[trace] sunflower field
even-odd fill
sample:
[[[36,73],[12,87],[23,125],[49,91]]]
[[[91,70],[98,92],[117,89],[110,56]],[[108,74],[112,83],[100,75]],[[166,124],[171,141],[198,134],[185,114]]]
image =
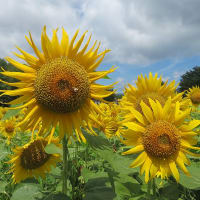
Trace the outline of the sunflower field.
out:
[[[1,86],[0,95],[2,105],[7,107],[0,107],[0,200],[19,200],[23,199],[38,200],[148,200],[195,200],[200,199],[200,141],[199,137],[200,131],[200,87],[196,85],[186,91],[178,92],[175,82],[163,81],[162,77],[152,73],[139,75],[134,85],[128,84],[124,89],[124,94],[122,98],[111,103],[107,99],[117,91],[113,89],[117,83],[109,85],[98,84],[98,80],[106,78],[118,68],[114,66],[105,71],[98,71],[99,66],[110,49],[99,52],[100,42],[91,43],[91,34],[86,41],[87,32],[79,37],[79,29],[70,40],[64,27],[61,31],[61,39],[58,38],[58,29],[53,30],[52,39],[48,36],[44,26],[41,36],[41,51],[36,45],[30,32],[26,39],[33,51],[34,56],[17,46],[18,52],[13,54],[18,58],[6,57],[7,62],[14,67],[1,66]],[[4,101],[5,96],[9,101]]]

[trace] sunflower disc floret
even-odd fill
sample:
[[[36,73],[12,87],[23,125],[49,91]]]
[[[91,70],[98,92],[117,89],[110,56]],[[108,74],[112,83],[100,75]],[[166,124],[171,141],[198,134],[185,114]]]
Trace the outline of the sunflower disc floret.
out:
[[[37,73],[37,77],[35,81],[35,94],[37,102],[51,110],[55,112],[67,113],[76,111],[84,104],[86,100],[89,96],[90,89],[88,76],[86,70],[76,62],[70,59],[64,58],[57,58],[41,66]]]
[[[29,170],[36,169],[40,167],[46,163],[49,159],[51,155],[52,154],[47,154],[44,149],[44,148],[47,144],[47,141],[43,140],[36,140],[32,142],[28,147],[24,149],[21,155],[21,166],[25,169]]]
[[[172,124],[166,121],[162,121],[161,120],[154,122],[147,127],[145,132],[142,137],[143,141],[143,145],[145,150],[148,154],[157,158],[168,158],[172,155],[174,155],[179,151],[180,147],[180,138],[181,138],[178,132],[178,129]]]

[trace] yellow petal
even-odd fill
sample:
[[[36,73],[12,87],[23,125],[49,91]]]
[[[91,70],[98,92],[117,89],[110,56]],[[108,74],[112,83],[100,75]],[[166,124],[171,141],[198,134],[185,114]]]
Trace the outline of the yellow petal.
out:
[[[0,92],[4,92],[3,95],[15,96],[22,95],[29,93],[32,93],[34,90],[34,88],[20,88],[22,89],[8,90],[0,90]]]
[[[145,168],[145,182],[147,183],[149,180],[149,175],[150,169],[152,162],[150,158],[148,156],[145,163],[144,162]]]
[[[171,108],[171,97],[169,97],[167,101],[166,101],[164,106],[163,109],[163,115],[164,119],[170,118],[167,116],[169,116],[169,112]]]
[[[130,167],[133,168],[137,167],[143,164],[145,161],[147,157],[147,156],[146,152],[142,152],[131,164]]]
[[[159,119],[159,113],[158,108],[156,102],[151,99],[152,98],[149,98],[149,102],[153,111],[154,116],[156,120]]]
[[[71,58],[73,54],[73,48],[74,42],[79,32],[79,31],[78,29],[71,40],[69,47],[68,53],[68,57]]]
[[[32,68],[26,65],[24,65],[16,61],[9,57],[4,58],[10,63],[20,70],[25,71],[23,72],[33,73],[36,71]]]
[[[185,174],[189,176],[191,174],[189,172],[185,166],[183,161],[180,156],[177,156],[176,162],[179,167]]]
[[[153,114],[151,108],[148,106],[142,101],[141,101],[140,105],[142,109],[143,113],[147,120],[151,123],[154,121],[153,116]]]
[[[0,72],[1,74],[7,76],[21,80],[25,82],[33,82],[31,81],[35,80],[36,75],[33,73],[29,73],[15,72],[3,71],[5,72]]]
[[[62,32],[61,47],[61,51],[63,56],[67,56],[68,54],[69,40],[69,38],[67,32],[63,29],[65,28],[62,28]]]
[[[200,150],[200,147],[191,146],[189,142],[185,140],[182,139],[181,142],[181,146],[185,147],[186,148],[197,150]]]
[[[127,151],[122,153],[122,155],[132,154],[140,152],[144,150],[144,149],[143,145],[139,145],[135,147],[130,149],[130,150]]]
[[[131,114],[133,114],[136,119],[142,124],[145,125],[146,124],[144,118],[142,114],[136,110],[132,108],[130,110]]]
[[[134,131],[143,133],[147,130],[145,128],[133,122],[125,122],[127,123],[123,123],[123,125],[128,127],[128,129],[130,129]]]
[[[45,63],[45,59],[43,55],[38,49],[35,44],[32,38],[32,36],[30,32],[29,33],[30,41],[29,38],[26,37],[26,39],[30,45],[33,49],[35,53],[39,59],[41,63]]]
[[[184,131],[190,131],[194,129],[195,128],[200,125],[200,120],[192,120],[188,123],[190,124],[180,126],[180,129]]]
[[[170,169],[177,182],[179,182],[179,174],[178,170],[174,161],[170,161],[169,164]]]

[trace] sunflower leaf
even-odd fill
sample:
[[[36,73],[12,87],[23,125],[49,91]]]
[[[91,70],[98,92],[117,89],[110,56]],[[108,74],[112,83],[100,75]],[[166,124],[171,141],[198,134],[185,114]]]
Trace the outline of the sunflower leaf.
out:
[[[5,190],[6,185],[8,185],[8,183],[6,182],[1,181],[0,188],[0,193],[3,193]]]
[[[2,120],[5,120],[17,115],[20,111],[20,109],[15,109],[17,110],[8,110],[3,117]]]
[[[89,134],[83,129],[84,130],[82,130],[85,137],[87,141],[87,142],[90,146],[91,147],[94,149],[101,149],[110,148],[111,146],[111,145],[106,138],[99,134],[98,136],[93,136]]]
[[[106,76],[103,77],[103,79],[112,79],[110,77],[106,75]]]
[[[9,153],[8,151],[3,144],[0,144],[0,161],[4,159]]]
[[[11,200],[21,200],[23,199],[34,200],[42,197],[42,193],[39,190],[39,189],[38,185],[34,184],[29,184],[25,183],[27,184],[20,184],[21,186],[16,189],[13,193],[12,198],[11,196]]]
[[[188,167],[189,173],[190,171],[191,176],[186,176],[186,175],[181,173],[180,176],[181,174],[180,179],[180,184],[187,188],[195,190],[199,190],[200,188],[200,178],[199,167],[197,166],[193,166],[195,165]]]
[[[63,151],[62,153],[62,149],[61,149],[54,144],[52,143],[47,145],[46,144],[45,151],[46,153],[51,154],[58,154],[62,155]]]

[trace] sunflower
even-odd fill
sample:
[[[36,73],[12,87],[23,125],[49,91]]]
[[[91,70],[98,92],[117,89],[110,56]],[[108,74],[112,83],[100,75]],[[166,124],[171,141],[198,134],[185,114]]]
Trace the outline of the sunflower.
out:
[[[76,136],[79,141],[82,140],[85,142],[85,138],[82,133],[80,127],[83,122],[88,123],[89,113],[95,110],[100,113],[100,111],[93,100],[101,100],[114,92],[109,91],[114,85],[105,86],[95,83],[96,80],[104,77],[115,70],[113,67],[106,71],[98,71],[96,70],[106,54],[111,50],[106,50],[100,53],[99,52],[100,43],[95,42],[91,48],[87,51],[91,38],[91,35],[81,50],[80,48],[87,32],[84,33],[76,43],[75,42],[79,32],[78,29],[70,42],[66,31],[62,28],[62,38],[59,42],[57,35],[57,29],[53,31],[52,39],[50,40],[46,32],[46,27],[44,27],[41,36],[41,44],[42,52],[37,48],[30,33],[26,39],[34,51],[36,56],[30,54],[17,47],[21,54],[14,53],[16,56],[27,63],[23,64],[9,57],[5,59],[21,71],[19,72],[11,72],[7,71],[1,72],[1,74],[18,79],[20,82],[10,83],[0,80],[5,84],[17,87],[19,89],[11,90],[0,90],[0,92],[5,92],[1,95],[20,96],[17,100],[9,102],[13,105],[24,103],[22,106],[15,107],[16,109],[27,107],[24,118],[18,125],[25,128],[29,128],[33,131],[41,123],[45,133],[51,130],[49,140],[53,135],[58,124],[60,128],[59,136],[61,140],[66,134],[73,137],[73,130],[75,130]]]
[[[8,110],[8,108],[6,107],[0,107],[0,113],[3,115],[5,115]]]
[[[182,93],[177,94],[176,91],[177,86],[175,86],[175,80],[168,84],[168,81],[163,82],[161,76],[158,78],[157,72],[153,78],[151,71],[149,74],[149,78],[148,79],[146,74],[144,78],[143,75],[139,76],[136,82],[136,87],[135,87],[130,84],[129,83],[129,88],[125,88],[125,94],[122,99],[120,103],[124,108],[128,111],[127,114],[132,107],[141,113],[142,113],[142,109],[140,105],[141,101],[145,102],[148,106],[149,105],[149,101],[148,99],[150,98],[154,100],[158,100],[162,106],[163,106],[169,97],[173,98],[172,99],[173,104],[177,101],[180,101],[180,106],[182,110],[183,110],[187,109],[189,101],[188,99],[182,99]],[[135,117],[133,116],[129,116],[133,118]]]
[[[10,144],[11,139],[15,136],[16,132],[20,130],[18,126],[17,128],[16,119],[13,117],[11,118],[0,122],[0,131],[4,137],[5,136],[7,139],[7,144]]]
[[[129,154],[140,153],[140,155],[131,163],[130,167],[134,168],[140,166],[140,170],[141,176],[145,171],[145,182],[147,182],[152,178],[159,176],[163,179],[173,175],[178,182],[179,180],[179,174],[178,167],[187,175],[189,175],[189,172],[184,164],[189,165],[190,163],[189,159],[187,158],[187,154],[194,156],[200,156],[199,154],[192,153],[189,149],[196,150],[200,150],[200,148],[193,146],[197,143],[197,139],[193,137],[198,134],[192,130],[200,124],[200,120],[193,120],[189,122],[184,122],[185,118],[190,114],[190,108],[184,111],[180,111],[180,103],[178,102],[175,103],[175,109],[171,109],[172,107],[172,101],[170,97],[162,107],[161,103],[158,100],[154,101],[150,98],[148,107],[142,100],[140,105],[144,115],[143,115],[134,108],[131,109],[131,113],[135,116],[137,120],[133,122],[130,121],[123,124],[128,128],[121,134],[124,138],[123,143],[129,146],[135,146],[122,154]]]
[[[190,87],[186,95],[187,96],[186,98],[190,99],[193,107],[195,110],[200,104],[200,87],[198,86],[193,86],[191,89]]]
[[[7,162],[13,165],[10,171],[13,175],[12,177],[14,183],[18,183],[30,177],[36,177],[36,178],[40,177],[45,178],[46,174],[47,173],[51,171],[52,166],[56,167],[56,163],[60,161],[60,155],[58,154],[50,154],[46,153],[44,149],[48,142],[48,140],[42,137],[38,136],[36,139],[21,147],[17,146],[14,150],[13,148],[14,155],[12,155],[11,160]],[[56,146],[60,148],[60,144],[58,142],[58,138],[52,138],[51,143],[55,144]]]
[[[92,128],[93,127],[96,128],[100,129],[105,135],[108,138],[110,138],[114,136],[120,136],[120,132],[122,128],[122,125],[120,119],[120,112],[121,110],[118,104],[112,103],[107,104],[105,103],[100,103],[98,106],[100,110],[101,110],[103,114],[100,114],[96,112],[93,112],[90,116],[91,122],[92,127],[88,131],[92,131]]]
[[[4,116],[1,112],[0,115],[0,120],[2,120]]]

